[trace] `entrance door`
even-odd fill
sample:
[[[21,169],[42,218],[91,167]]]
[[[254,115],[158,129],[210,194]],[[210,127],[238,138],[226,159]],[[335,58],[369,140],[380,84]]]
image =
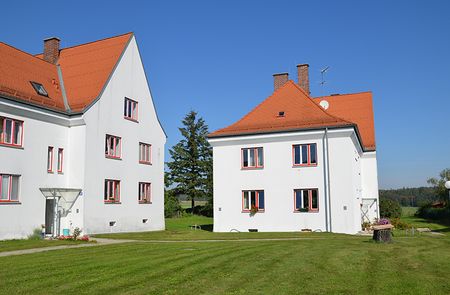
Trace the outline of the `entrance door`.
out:
[[[52,235],[53,235],[55,227],[55,210],[56,200],[54,199],[46,199],[45,219],[45,234]]]
[[[377,217],[378,219],[378,208],[377,199],[362,199],[361,210],[361,217],[362,223],[367,222],[373,222]]]

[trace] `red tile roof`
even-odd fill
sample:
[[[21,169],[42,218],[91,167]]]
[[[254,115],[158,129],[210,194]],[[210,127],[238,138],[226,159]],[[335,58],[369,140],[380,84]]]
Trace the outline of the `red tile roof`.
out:
[[[122,35],[72,47],[61,49],[58,61],[62,74],[66,95],[71,112],[82,112],[97,99],[106,83],[125,48],[134,33],[128,33]],[[10,98],[59,111],[66,111],[61,90],[61,82],[58,77],[57,66],[42,60],[42,54],[34,56],[28,54],[3,43],[0,43],[0,55],[2,59],[0,63],[0,94]],[[42,84],[49,94],[48,98],[38,95],[29,82],[34,81]]]
[[[213,132],[208,135],[211,138],[217,137],[245,135],[267,133],[314,129],[328,127],[332,128],[337,127],[341,127],[356,126],[359,131],[362,138],[363,144],[365,150],[374,150],[375,146],[373,126],[373,113],[370,93],[365,93],[349,95],[331,96],[331,98],[326,97],[330,104],[329,110],[324,110],[318,103],[322,100],[318,98],[313,99],[293,81],[289,81],[281,87],[274,91],[274,93],[241,119],[235,123],[229,126]],[[337,97],[343,97],[344,98],[341,102]],[[284,116],[280,116],[279,112],[284,112]],[[357,101],[360,97],[362,102]]]
[[[325,100],[329,103],[329,107],[326,111],[331,114],[349,121],[356,123],[358,127],[363,145],[366,150],[375,150],[376,146],[375,141],[374,117],[372,101],[372,92],[361,92],[363,93],[345,94],[313,98],[316,102],[320,103],[320,101]]]

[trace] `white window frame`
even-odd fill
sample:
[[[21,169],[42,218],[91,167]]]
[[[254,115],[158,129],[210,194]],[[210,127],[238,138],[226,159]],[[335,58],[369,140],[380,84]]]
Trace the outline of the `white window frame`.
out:
[[[264,151],[263,147],[252,147],[250,148],[242,148],[241,151],[241,168],[243,169],[247,169],[264,168]],[[244,160],[245,156],[247,156],[247,165],[245,165],[245,161]],[[254,165],[251,165],[252,161],[251,159],[252,159],[251,155],[253,155],[254,160],[253,158]],[[260,155],[262,155],[262,163],[260,163]]]
[[[152,187],[150,182],[139,182],[139,186],[138,199],[139,203],[150,203],[152,202],[151,197],[151,187]]]
[[[1,125],[0,126],[0,144],[2,145],[16,147],[22,147],[23,141],[23,121],[10,118],[6,117],[0,116]],[[7,122],[10,122],[11,127],[7,129]],[[9,142],[7,139],[7,131],[9,131]],[[17,129],[18,128],[20,129],[18,133],[16,135]]]
[[[105,179],[104,184],[104,202],[107,203],[120,203],[120,180],[109,179]]]
[[[117,159],[121,159],[122,156],[121,151],[122,153],[122,141],[121,137],[116,136],[108,134],[106,134],[105,141],[105,157],[108,158]],[[111,142],[113,142],[113,146],[111,148]]]
[[[137,122],[138,120],[138,102],[129,98],[125,97],[124,104],[124,118],[130,120]]]
[[[54,151],[54,147],[52,146],[48,146],[47,159],[47,172],[49,173],[53,173],[53,163]]]
[[[141,142],[139,144],[139,163],[144,164],[152,164],[152,146],[153,145]]]
[[[0,174],[0,203],[19,203],[20,185],[20,175],[5,174],[1,173]],[[13,179],[16,179],[17,183],[16,192],[16,197],[12,196],[13,192]],[[6,182],[6,190],[5,187],[3,179],[7,179]],[[5,190],[6,192],[6,198],[3,197]]]

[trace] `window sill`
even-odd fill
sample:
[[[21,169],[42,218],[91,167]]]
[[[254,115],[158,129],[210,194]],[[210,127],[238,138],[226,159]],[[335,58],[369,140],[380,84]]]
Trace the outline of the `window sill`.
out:
[[[124,120],[125,119],[132,122],[139,123],[139,121],[135,119],[124,116]]]
[[[319,211],[318,210],[310,211],[302,211],[294,210],[293,213],[319,213]]]
[[[152,165],[152,163],[150,162],[143,161],[139,161],[139,164],[150,165]]]
[[[12,148],[18,149],[22,149],[22,150],[24,149],[22,145],[17,145],[5,143],[0,143],[0,146]]]
[[[50,170],[48,170],[47,173],[50,174],[54,174],[54,171]]]
[[[139,201],[139,204],[152,204],[152,202],[144,201]]]
[[[104,204],[121,204],[121,202],[108,201],[104,201]]]
[[[256,167],[241,167],[241,170],[263,170],[264,168],[264,166],[260,166]]]
[[[309,164],[311,165],[305,164],[295,164],[291,167],[295,168],[302,167],[316,167],[319,165],[315,164]]]
[[[64,175],[63,171],[58,171],[57,173],[61,175]]]
[[[241,213],[251,213],[251,211],[249,210],[242,210]],[[264,210],[259,210],[254,214],[259,213],[263,213],[266,211]]]
[[[0,205],[20,205],[23,204],[19,201],[9,201],[1,200],[0,203]]]
[[[122,158],[121,157],[117,157],[105,155],[105,158],[109,159],[118,160],[122,160]]]

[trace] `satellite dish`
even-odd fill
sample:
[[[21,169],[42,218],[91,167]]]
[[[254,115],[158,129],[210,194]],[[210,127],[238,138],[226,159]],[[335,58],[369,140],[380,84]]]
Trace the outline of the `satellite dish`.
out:
[[[319,103],[322,108],[326,110],[329,108],[329,102],[325,100],[321,100],[323,101],[319,101],[321,102]]]

